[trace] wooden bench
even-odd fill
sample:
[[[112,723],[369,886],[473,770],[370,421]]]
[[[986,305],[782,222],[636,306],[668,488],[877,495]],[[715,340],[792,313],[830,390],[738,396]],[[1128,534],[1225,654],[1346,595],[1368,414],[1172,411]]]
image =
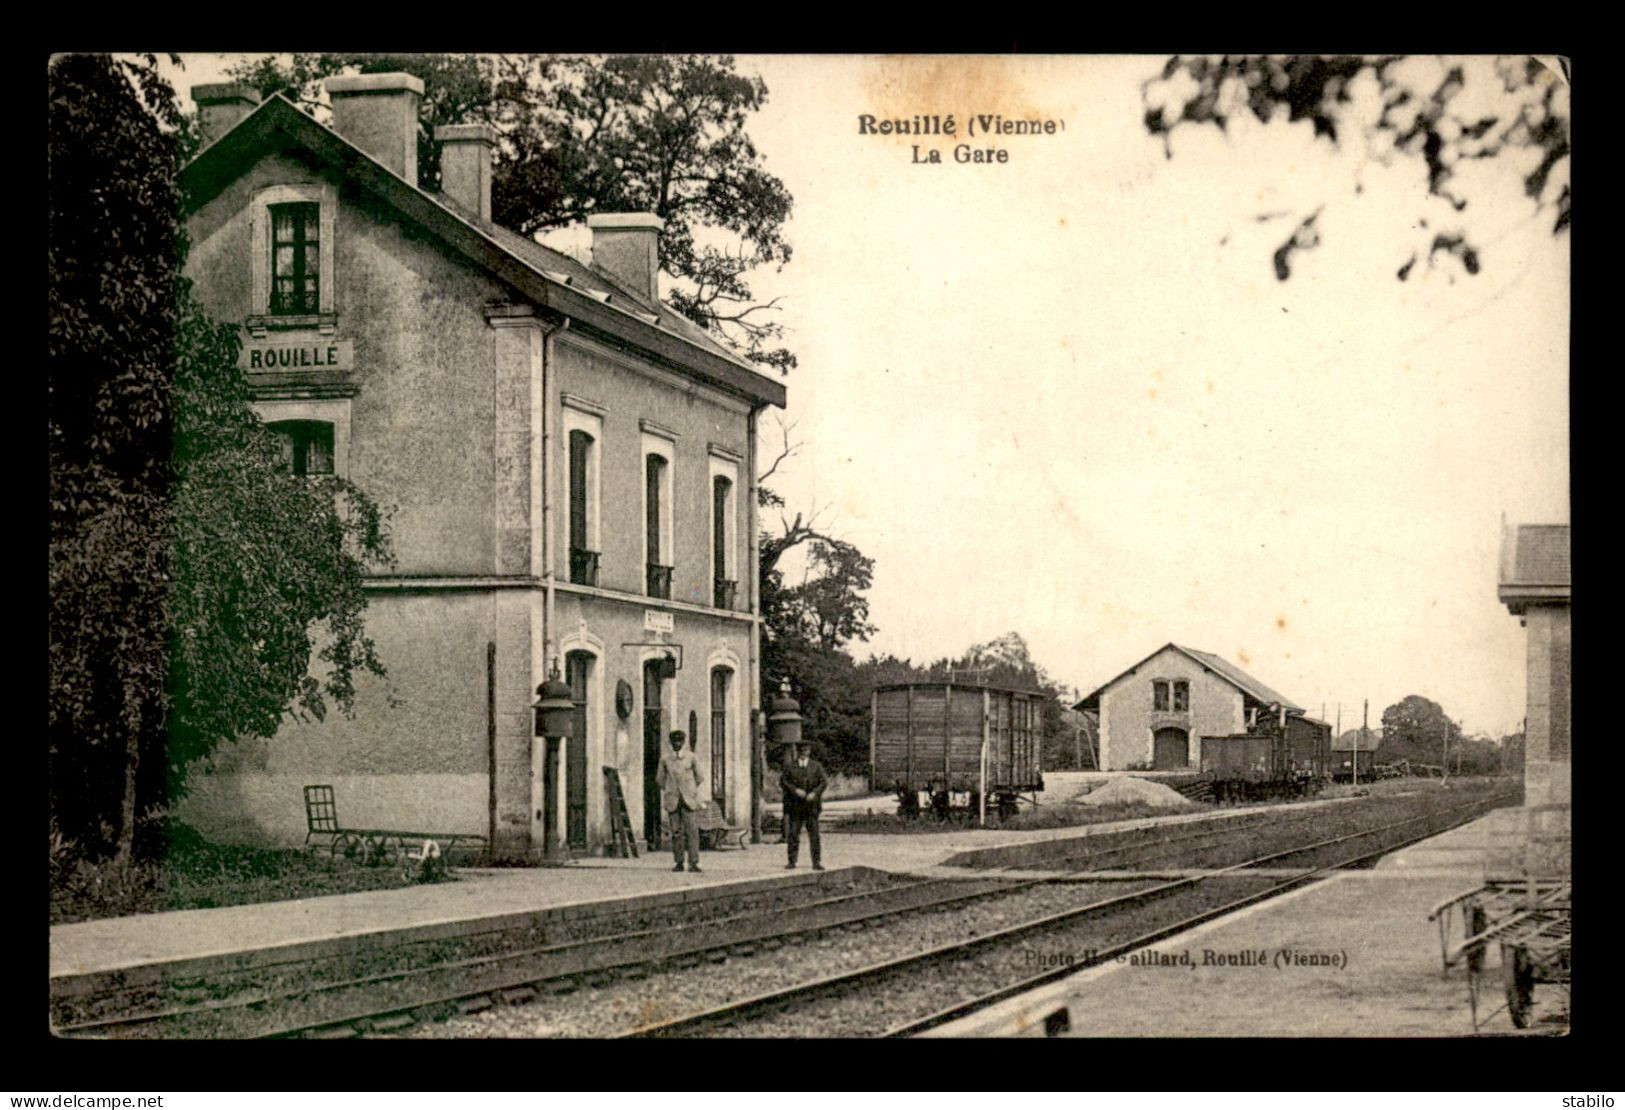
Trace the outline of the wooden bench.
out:
[[[704,808],[696,813],[696,825],[699,831],[702,847],[713,850],[721,849],[731,840],[736,840],[739,848],[743,850],[747,848],[746,839],[749,829],[730,825],[718,812],[714,804],[709,804]]]

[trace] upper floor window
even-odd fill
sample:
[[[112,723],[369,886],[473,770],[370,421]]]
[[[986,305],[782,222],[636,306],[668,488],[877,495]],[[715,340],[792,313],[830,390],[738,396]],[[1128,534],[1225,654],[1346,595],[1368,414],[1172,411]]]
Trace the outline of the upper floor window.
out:
[[[1185,680],[1153,680],[1153,711],[1189,712],[1189,683]]]
[[[252,247],[250,312],[245,322],[252,335],[262,336],[267,329],[314,328],[330,336],[336,328],[335,301],[337,190],[330,182],[272,185],[256,191],[250,205]]]
[[[725,476],[716,476],[713,480],[712,513],[712,535],[715,605],[720,608],[733,608],[737,574],[731,564],[729,539],[732,529],[733,483]]]
[[[335,441],[334,425],[328,422],[309,420],[291,420],[272,423],[267,426],[278,438],[281,444],[284,466],[297,476],[334,474]]]
[[[562,421],[566,454],[564,465],[567,487],[565,532],[569,543],[569,582],[596,587],[601,584],[600,501],[600,456],[602,437],[602,410],[593,402],[567,393],[563,398]]]
[[[271,282],[269,310],[272,315],[305,315],[318,313],[320,307],[321,237],[319,204],[313,203],[270,204],[271,232]]]
[[[712,579],[712,605],[722,609],[735,609],[743,567],[738,538],[738,460],[716,445],[712,445],[709,460],[711,487],[710,540]]]
[[[593,493],[596,446],[594,438],[583,430],[572,429],[568,436],[570,571],[570,582],[594,586],[598,585],[599,553],[593,544],[591,511],[594,506]]]
[[[649,596],[669,599],[671,595],[672,562],[671,484],[669,462],[663,455],[651,452],[645,455],[645,541],[647,576],[647,592]]]

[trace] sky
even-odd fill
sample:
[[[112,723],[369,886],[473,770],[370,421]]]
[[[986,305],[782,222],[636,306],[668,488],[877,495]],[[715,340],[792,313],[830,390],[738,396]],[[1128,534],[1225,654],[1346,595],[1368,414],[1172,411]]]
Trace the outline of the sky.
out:
[[[1530,164],[1507,155],[1457,166],[1468,208],[1459,214],[1428,194],[1422,162],[1368,147],[1358,126],[1318,141],[1308,124],[1235,117],[1229,129],[1179,127],[1167,152],[1144,128],[1142,86],[1165,57],[745,57],[738,68],[764,78],[769,100],[747,125],[767,167],[794,197],[791,264],[751,280],[758,297],[782,297],[780,317],[800,364],[786,380],[793,453],[771,482],[790,504],[876,560],[869,615],[879,631],[854,649],[928,661],[1017,630],[1054,680],[1087,694],[1169,641],[1220,654],[1315,713],[1350,728],[1411,693],[1434,699],[1471,733],[1516,730],[1524,714],[1524,630],[1495,598],[1501,523],[1568,522],[1568,244],[1520,189]],[[1459,227],[1483,247],[1477,276],[1447,257],[1394,277],[1416,247]],[[1489,59],[1466,59],[1465,118],[1504,112]],[[1294,255],[1291,280],[1277,281],[1270,256],[1318,208],[1319,245]],[[864,122],[953,114],[955,136],[864,133]],[[967,123],[982,115],[1056,121],[1052,134],[966,136]],[[219,56],[188,56],[176,87],[220,79]],[[959,144],[1007,151],[1005,162],[955,162]],[[1355,117],[1374,112],[1373,87],[1355,89]],[[764,430],[764,465],[780,446],[772,419]],[[1420,77],[1444,73],[1437,60],[1419,59]]]

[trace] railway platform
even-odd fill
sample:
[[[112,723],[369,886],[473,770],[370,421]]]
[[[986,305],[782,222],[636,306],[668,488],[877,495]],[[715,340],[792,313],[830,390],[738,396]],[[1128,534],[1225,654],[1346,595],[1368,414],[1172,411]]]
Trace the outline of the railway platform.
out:
[[[193,973],[205,973],[211,961],[231,962],[245,954],[337,942],[386,942],[391,933],[454,932],[505,917],[543,913],[590,913],[613,904],[627,910],[678,902],[699,892],[708,897],[729,886],[744,894],[759,886],[812,880],[809,855],[804,845],[798,871],[786,871],[783,845],[772,836],[751,847],[703,852],[701,874],[673,873],[669,852],[646,853],[635,859],[585,857],[561,868],[458,869],[452,882],[287,901],[150,914],[51,926],[48,969],[51,978],[114,972],[184,961]],[[971,829],[916,835],[859,834],[825,830],[823,862],[830,872],[853,865],[914,874],[971,877],[974,872],[944,866],[948,859],[974,850],[1048,841],[1154,824],[1181,823],[1204,815],[1177,814],[1090,826],[1033,830]]]
[[[1165,940],[1136,956],[1097,966],[930,1031],[926,1036],[969,1037],[1056,1035],[1095,1037],[1414,1037],[1471,1035],[1475,1030],[1462,970],[1443,975],[1438,934],[1427,915],[1436,904],[1483,882],[1493,833],[1520,812],[1505,808],[1387,856],[1369,870],[1350,870]],[[1489,1034],[1517,1032],[1504,1011],[1478,1030]]]

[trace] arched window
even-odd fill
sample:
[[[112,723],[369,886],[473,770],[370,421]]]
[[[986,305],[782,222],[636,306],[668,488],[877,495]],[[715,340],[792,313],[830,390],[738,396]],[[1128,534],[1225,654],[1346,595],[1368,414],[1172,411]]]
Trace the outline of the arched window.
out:
[[[267,426],[281,442],[284,465],[295,475],[329,475],[334,473],[334,426],[331,422],[303,420],[273,422]]]
[[[727,796],[728,700],[732,671],[724,667],[718,667],[711,670],[710,717],[711,789],[719,810],[724,809]]]

